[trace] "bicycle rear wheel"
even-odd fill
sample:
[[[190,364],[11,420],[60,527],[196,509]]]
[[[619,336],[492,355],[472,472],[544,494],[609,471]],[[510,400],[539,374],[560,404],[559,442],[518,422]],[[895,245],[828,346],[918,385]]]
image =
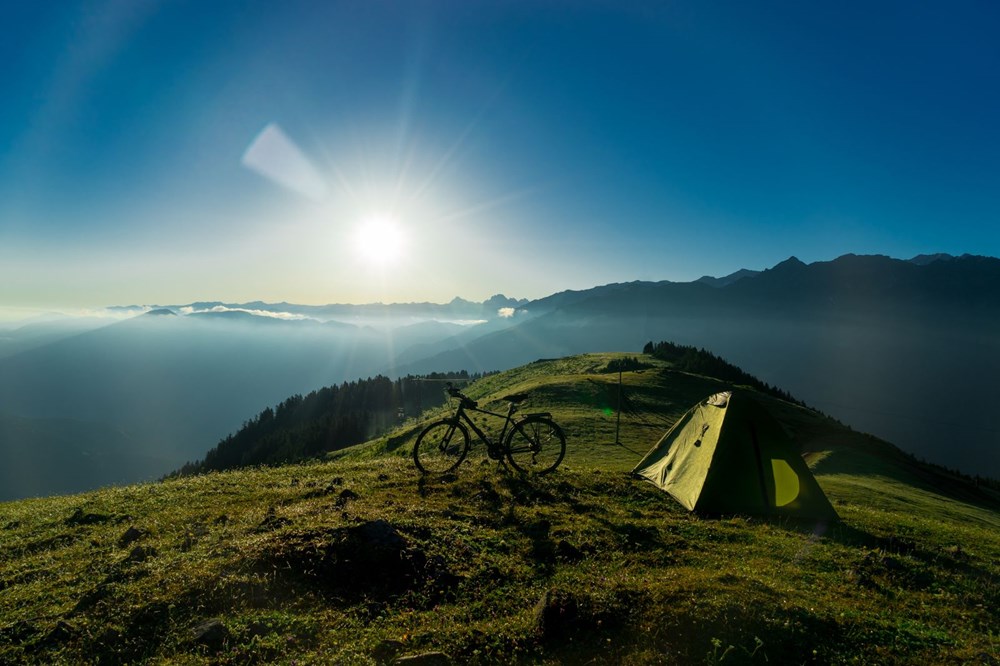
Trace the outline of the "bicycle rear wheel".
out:
[[[560,427],[548,417],[530,416],[516,423],[507,436],[505,444],[507,458],[514,468],[523,473],[542,475],[551,472],[559,465],[565,454],[565,437]]]
[[[427,475],[444,474],[452,471],[458,467],[467,455],[470,443],[468,431],[462,424],[445,418],[428,426],[419,435],[413,449],[414,463],[421,473]]]

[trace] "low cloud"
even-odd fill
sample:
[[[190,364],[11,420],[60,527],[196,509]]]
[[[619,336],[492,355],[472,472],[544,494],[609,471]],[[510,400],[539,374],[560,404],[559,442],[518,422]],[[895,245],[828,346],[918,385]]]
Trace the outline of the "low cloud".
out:
[[[498,309],[497,314],[502,318],[510,318],[514,316],[516,312],[515,308],[511,307],[503,307]]]
[[[304,320],[310,318],[300,314],[243,308],[233,308],[220,305],[209,308],[196,309],[190,306],[186,306],[179,308],[180,314],[185,315],[204,313],[241,312],[257,316],[266,317],[284,320]]]

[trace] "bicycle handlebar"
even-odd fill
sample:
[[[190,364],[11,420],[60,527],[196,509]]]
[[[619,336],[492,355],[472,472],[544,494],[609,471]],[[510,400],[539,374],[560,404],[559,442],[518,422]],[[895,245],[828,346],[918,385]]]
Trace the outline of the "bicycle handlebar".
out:
[[[447,393],[452,397],[460,399],[462,405],[468,408],[474,408],[478,407],[478,403],[462,393],[455,387],[449,384],[446,389]]]

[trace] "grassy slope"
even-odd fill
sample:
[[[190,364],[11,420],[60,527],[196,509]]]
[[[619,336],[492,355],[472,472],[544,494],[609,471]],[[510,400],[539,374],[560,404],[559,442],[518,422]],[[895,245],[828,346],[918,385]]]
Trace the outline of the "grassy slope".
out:
[[[893,449],[799,408],[771,401],[771,407],[798,436],[844,523],[836,526],[779,525],[741,518],[707,521],[687,514],[651,484],[627,479],[626,472],[688,405],[723,386],[713,380],[674,372],[661,365],[622,377],[637,414],[622,419],[621,446],[614,446],[616,375],[598,373],[614,355],[591,355],[528,365],[481,381],[466,391],[485,405],[511,391],[533,391],[525,411],[549,409],[568,432],[569,449],[563,469],[543,480],[523,481],[487,461],[480,445],[454,479],[421,482],[407,456],[421,423],[409,423],[389,437],[354,448],[327,462],[220,474],[0,505],[0,662],[173,662],[180,663],[331,662],[370,663],[381,658],[443,649],[457,660],[624,663],[952,663],[1000,661],[1000,516],[995,498],[917,465]],[[194,627],[213,617],[222,620],[215,636],[195,638]],[[131,544],[121,541],[131,526],[142,532]],[[538,603],[548,592],[548,613]]]

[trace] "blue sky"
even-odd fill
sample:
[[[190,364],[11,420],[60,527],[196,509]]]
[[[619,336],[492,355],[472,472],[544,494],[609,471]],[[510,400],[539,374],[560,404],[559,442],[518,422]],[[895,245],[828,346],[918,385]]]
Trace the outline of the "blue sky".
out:
[[[792,255],[811,262],[850,252],[906,257],[934,252],[1000,255],[1000,6],[990,2],[781,3],[636,3],[625,9],[612,2],[128,2],[1,2],[0,21],[0,307],[9,311],[203,300],[329,302],[480,300],[498,292],[522,298],[628,280],[684,280],[770,266]],[[392,256],[358,246],[358,230],[374,218],[391,220]],[[270,151],[263,166],[248,169],[245,156],[267,127],[286,139],[284,160]],[[323,190],[293,184],[304,171]]]

